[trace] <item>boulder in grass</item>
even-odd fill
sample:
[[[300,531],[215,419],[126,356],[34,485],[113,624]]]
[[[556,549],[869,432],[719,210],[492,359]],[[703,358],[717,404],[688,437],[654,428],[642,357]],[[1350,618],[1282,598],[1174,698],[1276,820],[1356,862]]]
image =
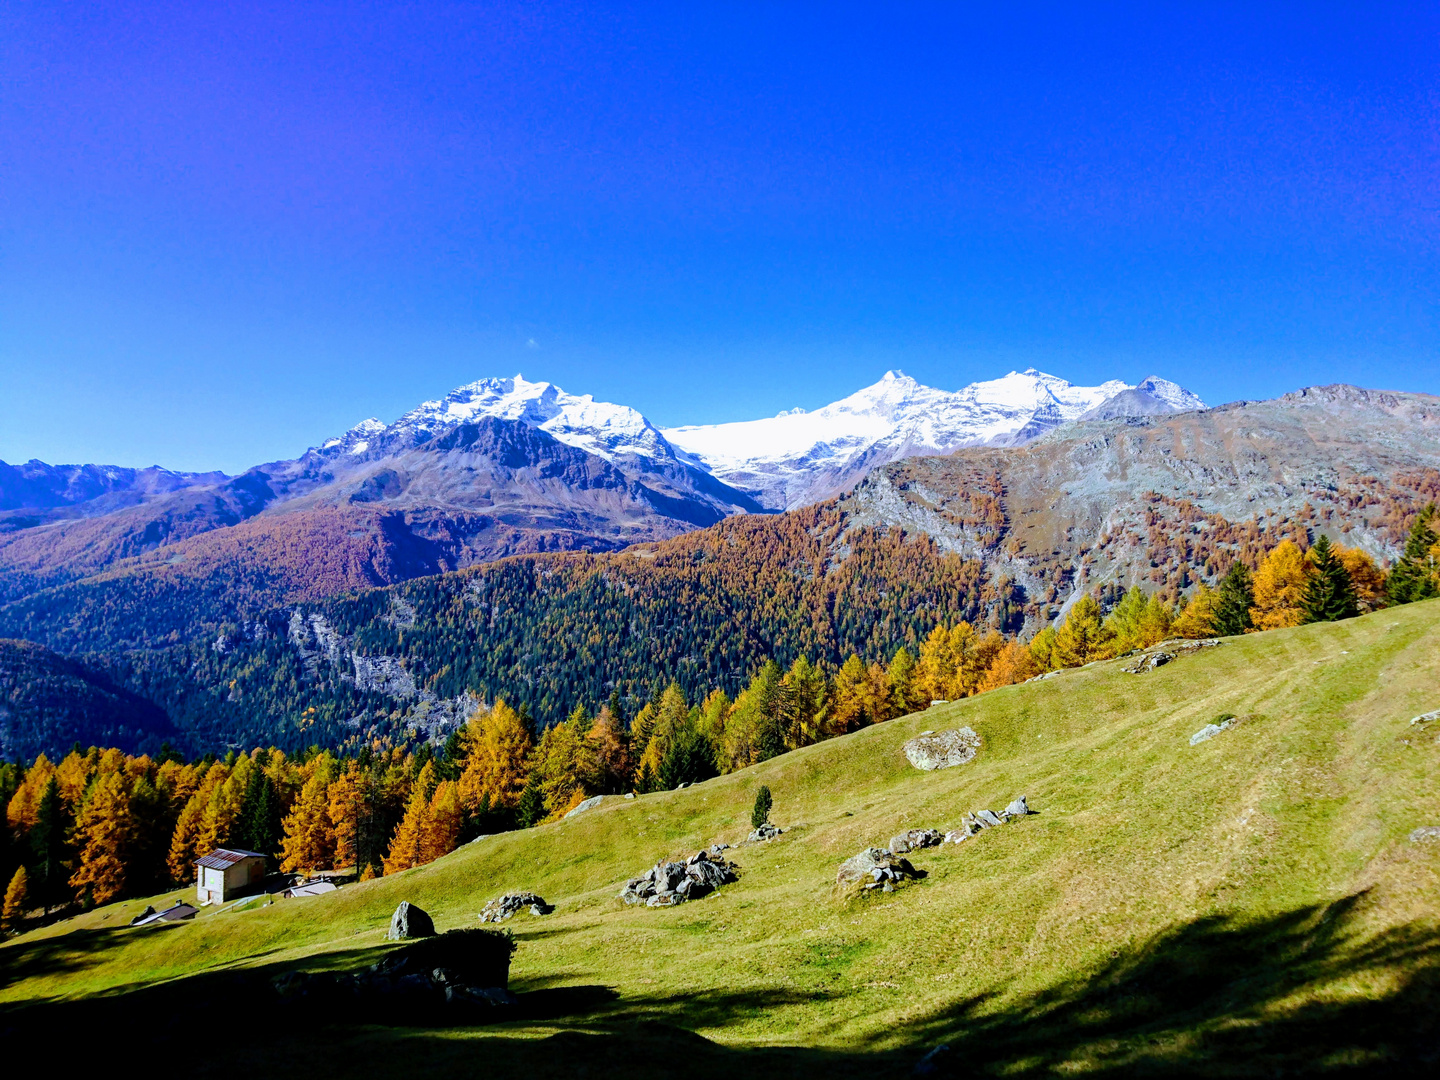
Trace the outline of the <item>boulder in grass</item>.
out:
[[[837,885],[859,886],[866,890],[875,889],[890,892],[901,881],[923,877],[925,873],[916,869],[904,858],[883,848],[868,848],[844,861],[838,871],[836,879]]]
[[[927,732],[906,742],[903,748],[907,758],[915,768],[928,771],[962,765],[973,759],[980,748],[980,737],[969,727],[939,732]]]
[[[407,901],[402,901],[393,914],[387,936],[387,940],[401,940],[424,937],[434,936],[436,933],[432,918],[426,912]]]
[[[755,843],[768,841],[780,836],[784,830],[767,821],[749,833],[746,843]]]
[[[889,844],[889,850],[894,854],[904,854],[908,852],[938,845],[943,842],[943,835],[934,829],[912,829],[892,837]]]
[[[528,908],[532,915],[540,916],[552,913],[555,907],[546,903],[543,898],[532,892],[506,893],[498,898],[488,901],[479,915],[479,921],[483,923],[498,923],[508,919],[522,910]]]

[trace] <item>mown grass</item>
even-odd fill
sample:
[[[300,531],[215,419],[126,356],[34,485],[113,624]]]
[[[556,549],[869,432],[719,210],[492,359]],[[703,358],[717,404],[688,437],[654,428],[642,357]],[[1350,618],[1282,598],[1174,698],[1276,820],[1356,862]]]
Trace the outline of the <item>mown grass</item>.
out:
[[[1440,846],[1409,843],[1413,827],[1440,823],[1440,733],[1410,727],[1411,716],[1440,707],[1440,604],[1432,601],[1337,624],[1252,635],[1137,677],[1105,664],[935,708],[681,791],[607,803],[568,821],[479,841],[429,866],[318,898],[238,913],[207,913],[188,925],[150,932],[119,929],[144,901],[111,906],[0,947],[0,1027],[90,1020],[226,994],[226,973],[368,963],[398,900],[420,903],[443,929],[471,925],[484,901],[508,889],[533,889],[558,906],[551,917],[516,916],[512,985],[526,1003],[519,1019],[478,1029],[287,1023],[261,1012],[247,1020],[263,1035],[232,1058],[256,1069],[308,1054],[361,1055],[369,1072],[464,1071],[480,1059],[494,1075],[629,1071],[635,1060],[683,1057],[692,1073],[905,1073],[928,1048],[945,1041],[962,1071],[1047,1075],[1068,1072],[1269,1075],[1278,1070],[1359,1071],[1420,1063],[1436,1051],[1435,981],[1440,955]],[[757,785],[773,790],[782,839],[732,852],[744,877],[710,898],[673,909],[628,909],[614,898],[622,882],[661,858],[743,838]],[[840,860],[909,826],[953,827],[967,810],[1001,806],[1023,792],[1038,815],[913,858],[930,876],[891,895],[849,896],[832,884]],[[964,724],[981,733],[984,748],[970,765],[929,774],[910,768],[899,747],[917,732]],[[1188,737],[1222,712],[1242,716],[1240,725],[1193,748]]]

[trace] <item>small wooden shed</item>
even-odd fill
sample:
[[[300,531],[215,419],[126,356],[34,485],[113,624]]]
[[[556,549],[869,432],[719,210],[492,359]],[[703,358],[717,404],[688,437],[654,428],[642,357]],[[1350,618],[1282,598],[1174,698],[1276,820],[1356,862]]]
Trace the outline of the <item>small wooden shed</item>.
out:
[[[219,848],[197,861],[197,896],[201,904],[224,902],[263,879],[266,873],[267,858],[263,854],[246,850]]]

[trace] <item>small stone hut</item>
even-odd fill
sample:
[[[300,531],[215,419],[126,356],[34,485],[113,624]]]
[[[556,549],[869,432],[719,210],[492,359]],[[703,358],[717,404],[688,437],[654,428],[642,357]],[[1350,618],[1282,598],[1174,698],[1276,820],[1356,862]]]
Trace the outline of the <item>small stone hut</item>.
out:
[[[197,861],[197,897],[201,904],[225,902],[263,879],[266,873],[267,857],[260,853],[239,849],[219,848]]]

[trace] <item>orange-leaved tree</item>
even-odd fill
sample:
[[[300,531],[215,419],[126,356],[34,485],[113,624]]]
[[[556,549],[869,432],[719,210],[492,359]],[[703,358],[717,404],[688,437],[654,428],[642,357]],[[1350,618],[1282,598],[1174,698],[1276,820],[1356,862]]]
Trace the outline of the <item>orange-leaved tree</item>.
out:
[[[130,796],[120,772],[110,772],[99,779],[79,814],[76,823],[76,837],[81,845],[79,865],[69,881],[80,897],[88,897],[96,904],[103,904],[120,897],[125,891],[129,852],[134,840],[130,807]]]
[[[471,720],[466,731],[467,761],[459,782],[462,804],[467,812],[474,813],[485,803],[490,807],[512,809],[517,806],[528,777],[528,760],[532,747],[532,736],[522,718],[502,700],[497,700],[494,707]]]
[[[1294,541],[1285,540],[1271,550],[1256,572],[1253,581],[1254,603],[1251,609],[1251,618],[1255,627],[1260,630],[1299,626],[1304,617],[1303,602],[1306,582],[1314,569]]]

